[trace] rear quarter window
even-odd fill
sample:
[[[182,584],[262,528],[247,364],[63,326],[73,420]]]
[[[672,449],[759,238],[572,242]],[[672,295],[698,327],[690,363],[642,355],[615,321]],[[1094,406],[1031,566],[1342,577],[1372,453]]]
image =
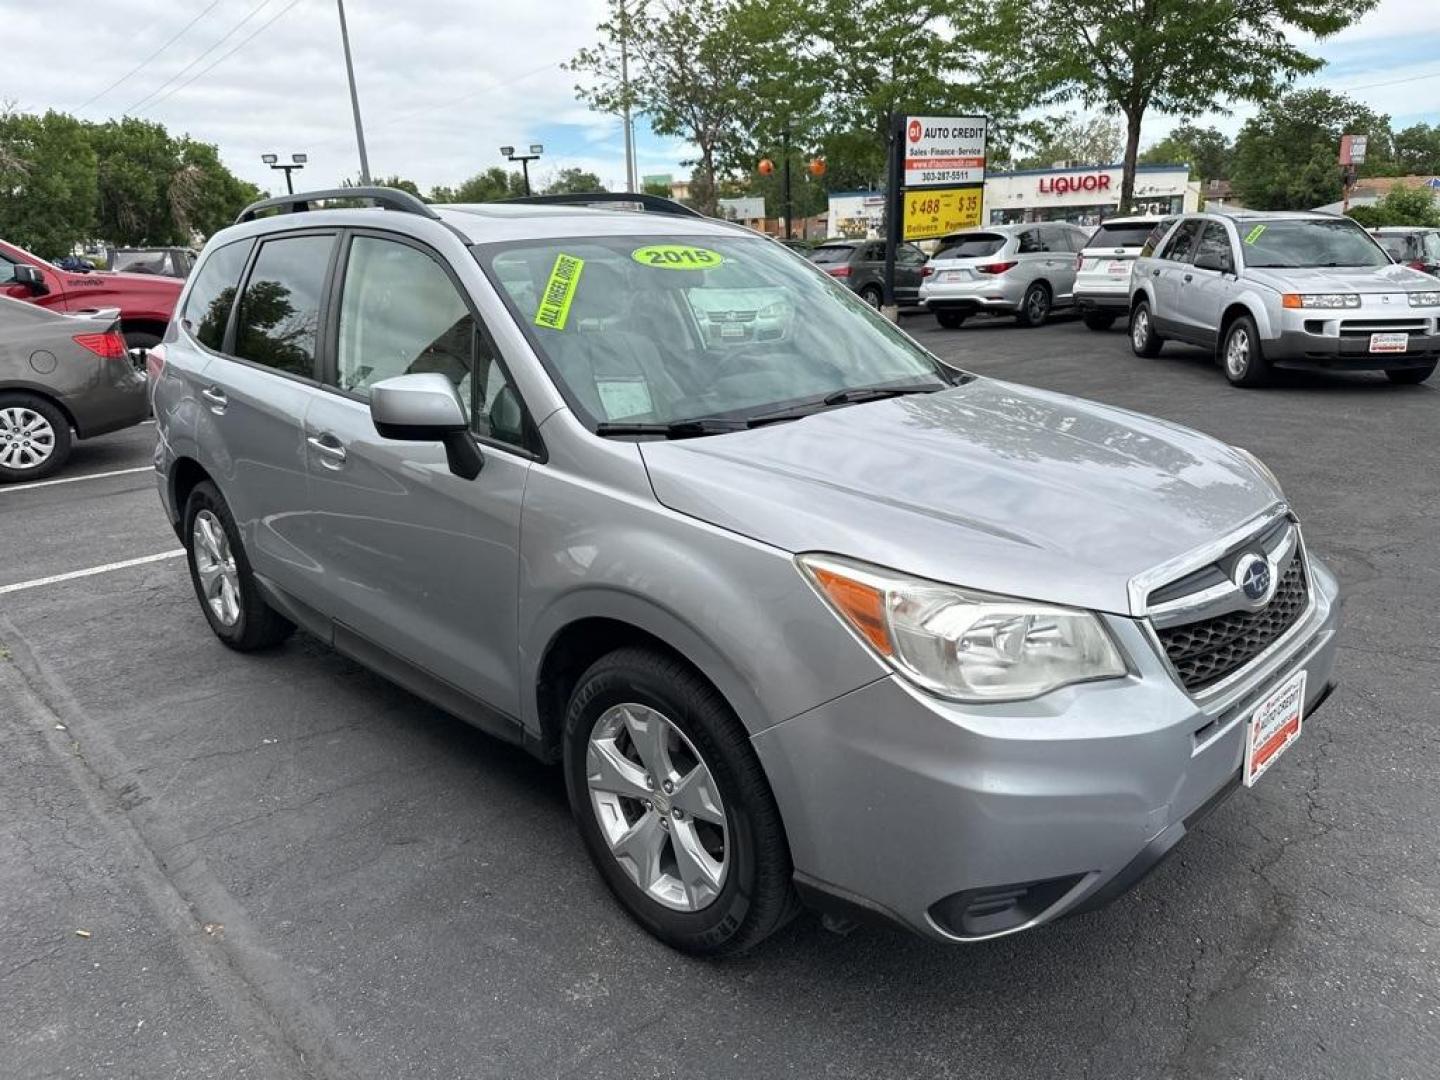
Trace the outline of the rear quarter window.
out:
[[[242,240],[214,249],[204,261],[196,274],[181,316],[182,327],[204,346],[217,352],[222,350],[226,328],[244,268],[253,245],[253,240]]]

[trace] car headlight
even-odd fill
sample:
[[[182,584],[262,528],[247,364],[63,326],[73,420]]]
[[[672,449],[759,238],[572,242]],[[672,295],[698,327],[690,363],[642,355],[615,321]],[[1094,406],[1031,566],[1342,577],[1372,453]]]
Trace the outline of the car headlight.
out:
[[[1283,494],[1283,488],[1274,472],[1258,457],[1243,447],[1231,445],[1231,449],[1241,456],[1274,487],[1277,493]]]
[[[1361,300],[1359,294],[1339,293],[1317,293],[1315,294],[1283,294],[1282,303],[1285,308],[1302,308],[1335,309],[1357,308],[1361,306]]]
[[[1069,684],[1124,676],[1128,669],[1098,617],[1087,611],[986,594],[912,577],[837,556],[801,555],[796,561],[819,594],[868,646],[905,678],[936,695],[968,702],[1012,701],[1032,698]]]
[[[1409,295],[1409,302],[1411,307],[1432,306],[1440,306],[1440,291],[1426,291],[1422,292],[1411,292]]]

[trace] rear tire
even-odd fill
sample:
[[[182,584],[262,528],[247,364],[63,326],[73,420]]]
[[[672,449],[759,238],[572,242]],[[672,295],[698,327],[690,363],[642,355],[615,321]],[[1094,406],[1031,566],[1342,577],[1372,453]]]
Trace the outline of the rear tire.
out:
[[[1113,313],[1096,311],[1086,311],[1083,316],[1083,320],[1086,327],[1093,331],[1105,331],[1110,330],[1117,318]]]
[[[883,295],[880,289],[873,286],[866,286],[860,290],[858,294],[863,301],[873,309],[877,310],[882,306],[883,300]]]
[[[0,393],[0,483],[28,482],[41,480],[57,472],[67,461],[72,449],[70,422],[64,413],[50,401],[32,394],[18,393]]]
[[[721,696],[682,661],[646,648],[623,648],[600,659],[582,675],[571,696],[564,727],[564,769],[571,806],[587,851],[612,893],[640,925],[669,946],[698,956],[730,955],[754,946],[789,920],[798,909],[787,842],[776,802],[743,728]]]
[[[1038,282],[1031,285],[1026,292],[1016,316],[1019,325],[1028,328],[1035,328],[1044,324],[1051,312],[1052,298],[1049,288],[1043,283]]]
[[[276,646],[290,636],[296,627],[264,601],[229,507],[213,483],[202,481],[192,491],[185,506],[183,534],[191,577],[202,611],[217,637],[227,646],[243,653]]]
[[[937,321],[940,327],[953,330],[961,328],[968,317],[967,313],[955,311],[942,311],[935,311]]]
[[[1401,385],[1415,385],[1425,382],[1436,370],[1437,364],[1433,363],[1426,367],[1398,370],[1387,370],[1385,373],[1388,379],[1393,383]]]
[[[1132,350],[1138,356],[1146,358],[1154,358],[1159,355],[1164,339],[1155,331],[1148,301],[1141,300],[1136,303],[1131,312],[1129,328]]]
[[[1221,342],[1220,358],[1227,377],[1232,384],[1239,387],[1251,388],[1263,385],[1270,379],[1270,368],[1264,356],[1256,325],[1249,315],[1240,315],[1227,326]]]

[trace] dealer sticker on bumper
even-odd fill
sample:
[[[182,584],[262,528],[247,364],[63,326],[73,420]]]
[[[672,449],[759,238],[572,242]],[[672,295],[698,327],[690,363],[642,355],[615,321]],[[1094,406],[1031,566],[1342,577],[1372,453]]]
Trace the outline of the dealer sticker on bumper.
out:
[[[1409,333],[1385,333],[1371,333],[1369,353],[1408,353]]]
[[[1243,781],[1246,786],[1252,786],[1255,782],[1301,734],[1307,672],[1301,670],[1274,691],[1252,711],[1247,724],[1243,770]]]

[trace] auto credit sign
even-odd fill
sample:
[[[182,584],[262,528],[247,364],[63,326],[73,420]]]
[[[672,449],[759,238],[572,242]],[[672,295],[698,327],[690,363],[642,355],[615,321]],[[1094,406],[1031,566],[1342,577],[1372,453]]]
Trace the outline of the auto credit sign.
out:
[[[987,120],[983,117],[912,117],[907,118],[904,136],[904,187],[955,187],[983,184],[985,169]]]

